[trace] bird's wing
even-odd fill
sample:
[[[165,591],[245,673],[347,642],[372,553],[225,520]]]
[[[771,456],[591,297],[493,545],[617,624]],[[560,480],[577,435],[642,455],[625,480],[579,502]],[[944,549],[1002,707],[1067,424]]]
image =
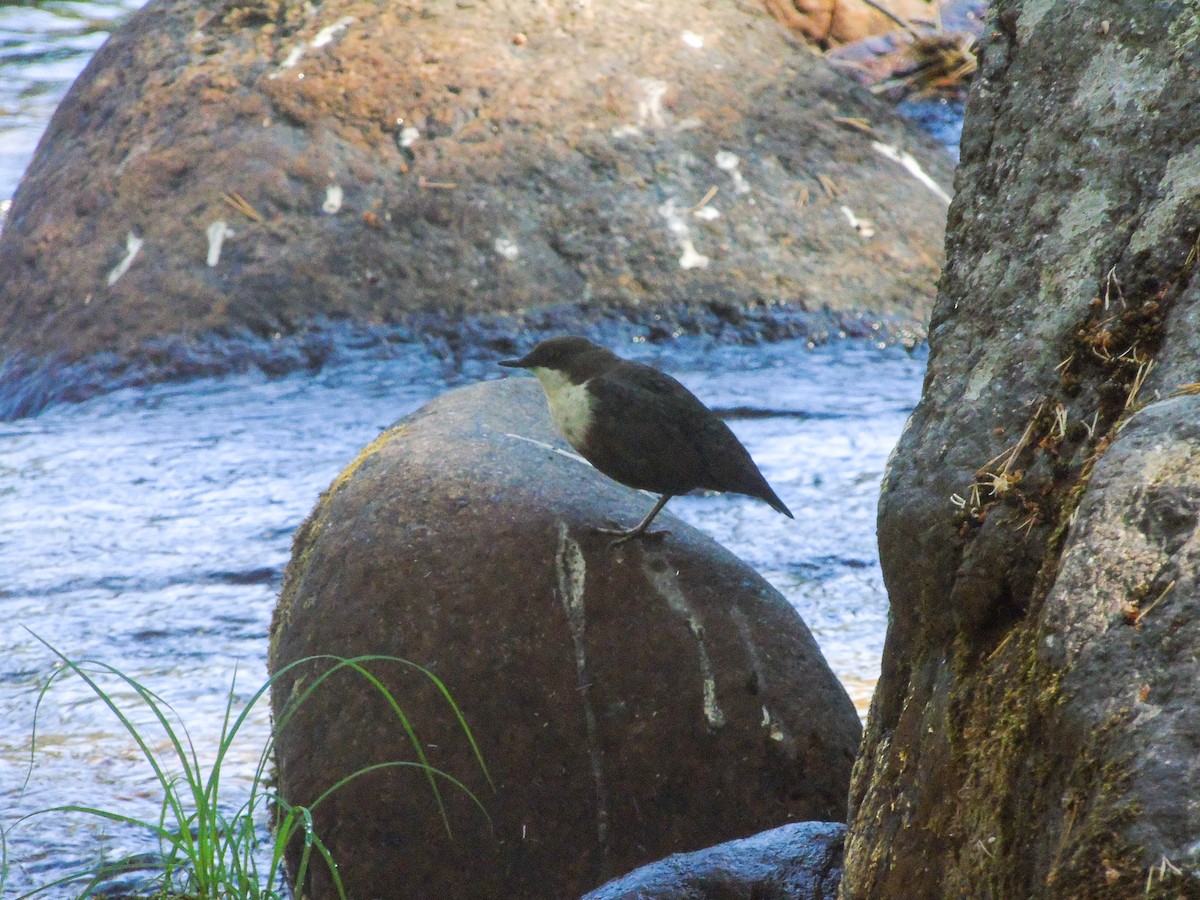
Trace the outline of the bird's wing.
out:
[[[685,453],[689,442],[677,415],[671,415],[673,405],[668,375],[657,379],[631,367],[623,367],[619,373],[608,373],[588,381],[588,387],[594,399],[593,413],[583,454],[603,473],[627,485],[660,493],[685,493],[695,487],[686,483],[694,479],[695,465],[689,463]]]
[[[589,387],[605,414],[594,417],[589,434],[589,453],[585,454],[599,470],[623,483],[661,493],[684,493],[699,488],[742,493],[765,500],[783,513],[787,510],[760,473],[749,454],[728,426],[677,380],[648,366],[629,364],[589,382]]]
[[[736,439],[721,420],[673,378],[646,366],[630,365],[590,381],[588,386],[600,407],[592,422],[587,456],[601,471],[624,483],[661,493],[683,493],[701,487],[720,487],[711,483],[709,456]]]
[[[633,387],[651,394],[675,399],[682,398],[689,399],[699,406],[704,406],[685,386],[676,379],[650,366],[626,361],[624,365],[612,371],[612,376],[622,384]]]

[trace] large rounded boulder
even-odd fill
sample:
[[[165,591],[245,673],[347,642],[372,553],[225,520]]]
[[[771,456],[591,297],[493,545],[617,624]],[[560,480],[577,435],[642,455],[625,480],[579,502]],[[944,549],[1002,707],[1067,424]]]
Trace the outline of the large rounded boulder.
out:
[[[438,684],[411,667],[383,659],[363,663],[392,693],[415,732],[428,764],[461,781],[480,803],[438,776],[440,804],[425,773],[410,767],[382,767],[345,784],[315,807],[315,831],[330,850],[351,897],[573,897],[641,864],[796,821],[841,821],[860,727],[854,708],[794,609],[758,575],[706,537],[664,513],[668,536],[614,547],[591,527],[611,519],[631,525],[653,500],[608,480],[568,451],[553,431],[541,392],[533,379],[517,378],[460,389],[435,401],[380,436],[331,486],[298,534],[273,626],[271,648],[279,788],[287,804],[308,806],[344,777],[376,764],[420,761],[400,720],[377,689],[351,670],[338,671],[290,709],[332,664],[328,659],[291,664],[318,655],[399,657],[426,668],[455,700],[491,779]],[[335,896],[327,872],[316,862],[304,891],[310,898]]]
[[[198,0],[151,0],[101,48],[58,109],[17,194],[0,242],[0,382],[10,415],[112,383],[213,372],[254,363],[269,368],[317,364],[330,352],[321,342],[288,340],[331,318],[366,323],[438,322],[567,306],[576,314],[713,304],[728,323],[747,307],[808,311],[824,330],[836,329],[840,313],[924,323],[938,272],[951,163],[947,154],[786,34],[766,13],[748,4],[668,0],[652,4],[527,0],[503,3],[260,0],[212,5]]]

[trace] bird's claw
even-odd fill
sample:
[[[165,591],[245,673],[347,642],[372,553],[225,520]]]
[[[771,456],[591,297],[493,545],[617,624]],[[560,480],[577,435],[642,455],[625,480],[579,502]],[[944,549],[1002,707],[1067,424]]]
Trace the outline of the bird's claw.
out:
[[[595,533],[617,536],[608,544],[609,550],[636,538],[640,538],[655,543],[661,542],[671,531],[664,529],[652,531],[647,530],[612,528],[597,526],[593,526],[591,530]]]

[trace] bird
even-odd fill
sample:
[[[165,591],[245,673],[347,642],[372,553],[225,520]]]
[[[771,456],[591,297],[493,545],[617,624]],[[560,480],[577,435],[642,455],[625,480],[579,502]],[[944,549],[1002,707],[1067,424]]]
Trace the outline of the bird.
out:
[[[609,546],[664,533],[646,531],[670,498],[699,489],[737,493],[763,500],[780,513],[795,518],[768,483],[750,455],[725,422],[676,379],[648,365],[623,358],[580,336],[559,336],[542,341],[521,358],[501,360],[499,366],[529,370],[536,376],[545,394],[552,421],[568,443],[600,472],[623,485],[660,495],[658,500],[642,521],[630,529],[595,527],[595,531],[617,536]]]

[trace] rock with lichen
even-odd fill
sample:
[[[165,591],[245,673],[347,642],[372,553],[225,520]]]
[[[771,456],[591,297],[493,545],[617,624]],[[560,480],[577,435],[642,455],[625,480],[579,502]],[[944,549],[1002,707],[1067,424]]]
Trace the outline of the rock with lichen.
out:
[[[878,519],[881,559],[892,608],[883,666],[855,775],[843,892],[849,897],[1194,897],[1200,877],[1200,531],[1200,292],[1195,277],[1200,171],[1194,138],[1200,119],[1194,100],[1200,45],[1186,36],[1196,14],[1189,4],[1006,0],[995,4],[964,129],[958,194],[949,217],[947,266],[931,325],[929,370],[924,391],[887,471]]]

